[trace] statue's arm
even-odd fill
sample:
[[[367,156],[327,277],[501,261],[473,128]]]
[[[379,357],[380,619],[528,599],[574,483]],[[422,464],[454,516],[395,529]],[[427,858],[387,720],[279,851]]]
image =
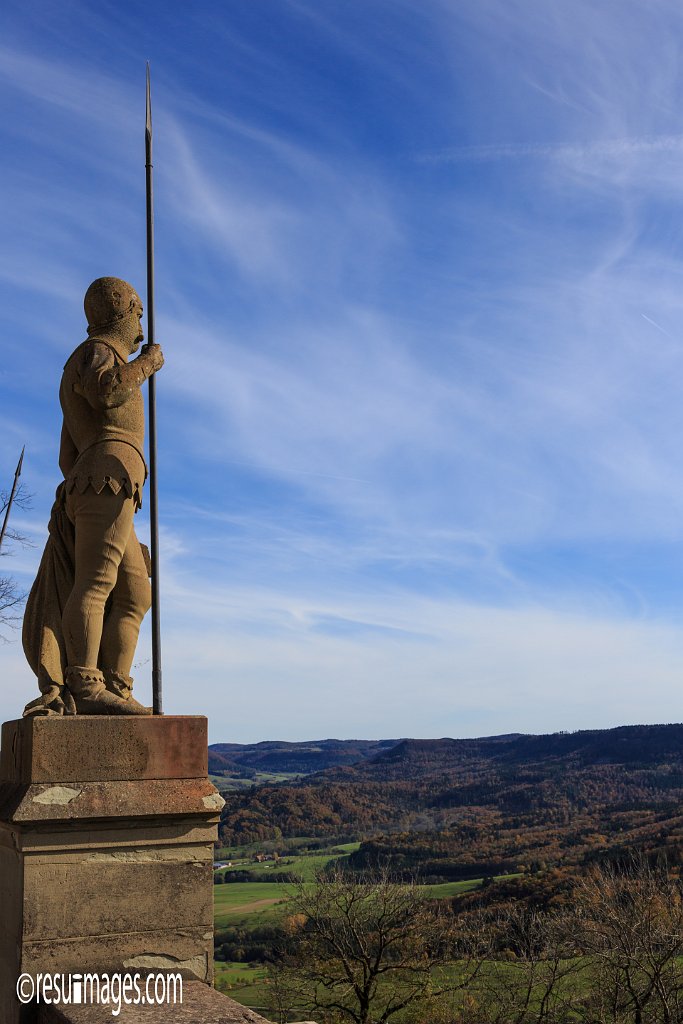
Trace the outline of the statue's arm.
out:
[[[78,451],[74,442],[65,425],[63,422],[61,435],[59,459],[59,465],[65,479],[73,467],[78,456]]]
[[[126,363],[117,363],[111,349],[106,345],[94,341],[86,354],[80,382],[82,393],[94,408],[111,408],[125,404],[148,377],[163,365],[163,357],[159,346],[150,346],[135,359]]]

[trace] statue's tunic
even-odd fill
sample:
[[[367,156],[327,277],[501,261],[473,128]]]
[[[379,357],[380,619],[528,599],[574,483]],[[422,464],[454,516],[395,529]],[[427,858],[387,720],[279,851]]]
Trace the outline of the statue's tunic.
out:
[[[142,505],[142,489],[147,473],[143,455],[144,437],[144,404],[140,386],[144,378],[110,342],[89,339],[77,348],[66,363],[60,388],[60,402],[64,417],[59,462],[66,481],[67,495],[75,489],[82,494],[89,486],[98,494],[107,486],[116,494],[122,487],[128,496],[133,498],[137,509]]]

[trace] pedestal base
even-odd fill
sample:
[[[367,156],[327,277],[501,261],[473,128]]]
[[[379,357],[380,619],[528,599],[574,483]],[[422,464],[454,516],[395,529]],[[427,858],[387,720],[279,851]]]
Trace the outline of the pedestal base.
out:
[[[207,721],[199,717],[154,717],[124,718],[78,716],[66,718],[34,717],[4,724],[0,762],[0,1020],[5,1024],[22,1024],[35,1018],[35,1009],[20,1006],[14,990],[21,973],[128,972],[168,969],[210,984],[213,976],[213,850],[222,799],[207,778]]]

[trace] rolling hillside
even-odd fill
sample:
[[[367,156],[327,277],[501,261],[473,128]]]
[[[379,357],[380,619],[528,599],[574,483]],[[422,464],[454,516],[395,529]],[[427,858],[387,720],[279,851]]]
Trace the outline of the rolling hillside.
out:
[[[221,822],[221,841],[232,844],[291,836],[359,837],[365,840],[351,861],[359,868],[380,859],[390,859],[396,868],[444,880],[533,869],[536,864],[578,863],[632,844],[666,848],[674,858],[683,842],[683,724],[636,726],[537,736],[519,734],[477,739],[406,740],[353,745],[363,753],[354,765],[337,762],[294,783],[261,786],[246,793],[228,795]],[[319,744],[291,745],[288,763],[302,765]],[[234,744],[211,748],[234,760]],[[279,757],[283,744],[264,756]],[[340,755],[322,750],[322,759]]]
[[[375,756],[395,746],[397,740],[370,741],[325,739],[320,741],[302,742],[266,741],[252,744],[220,743],[209,745],[209,772],[216,775],[244,775],[248,777],[256,773],[287,774],[307,774],[342,765],[350,765]]]

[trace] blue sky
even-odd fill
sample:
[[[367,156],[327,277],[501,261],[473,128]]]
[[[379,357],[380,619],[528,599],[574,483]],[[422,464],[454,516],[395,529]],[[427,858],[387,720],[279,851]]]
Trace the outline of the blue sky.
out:
[[[472,735],[681,720],[683,649],[683,9],[672,0],[347,0],[234,0],[230,3],[5,3],[0,18],[0,179],[4,228],[0,259],[0,471],[9,485],[21,444],[27,444],[24,478],[35,506],[14,521],[37,545],[2,561],[28,589],[40,555],[58,470],[58,379],[67,354],[84,338],[82,295],[93,277],[113,273],[144,289],[144,61],[153,64],[158,336],[168,360],[158,380],[164,682],[167,712],[209,714],[212,740]],[[0,645],[0,715],[15,718],[36,688],[18,642]],[[149,640],[145,631],[137,653],[137,695],[149,699]]]

